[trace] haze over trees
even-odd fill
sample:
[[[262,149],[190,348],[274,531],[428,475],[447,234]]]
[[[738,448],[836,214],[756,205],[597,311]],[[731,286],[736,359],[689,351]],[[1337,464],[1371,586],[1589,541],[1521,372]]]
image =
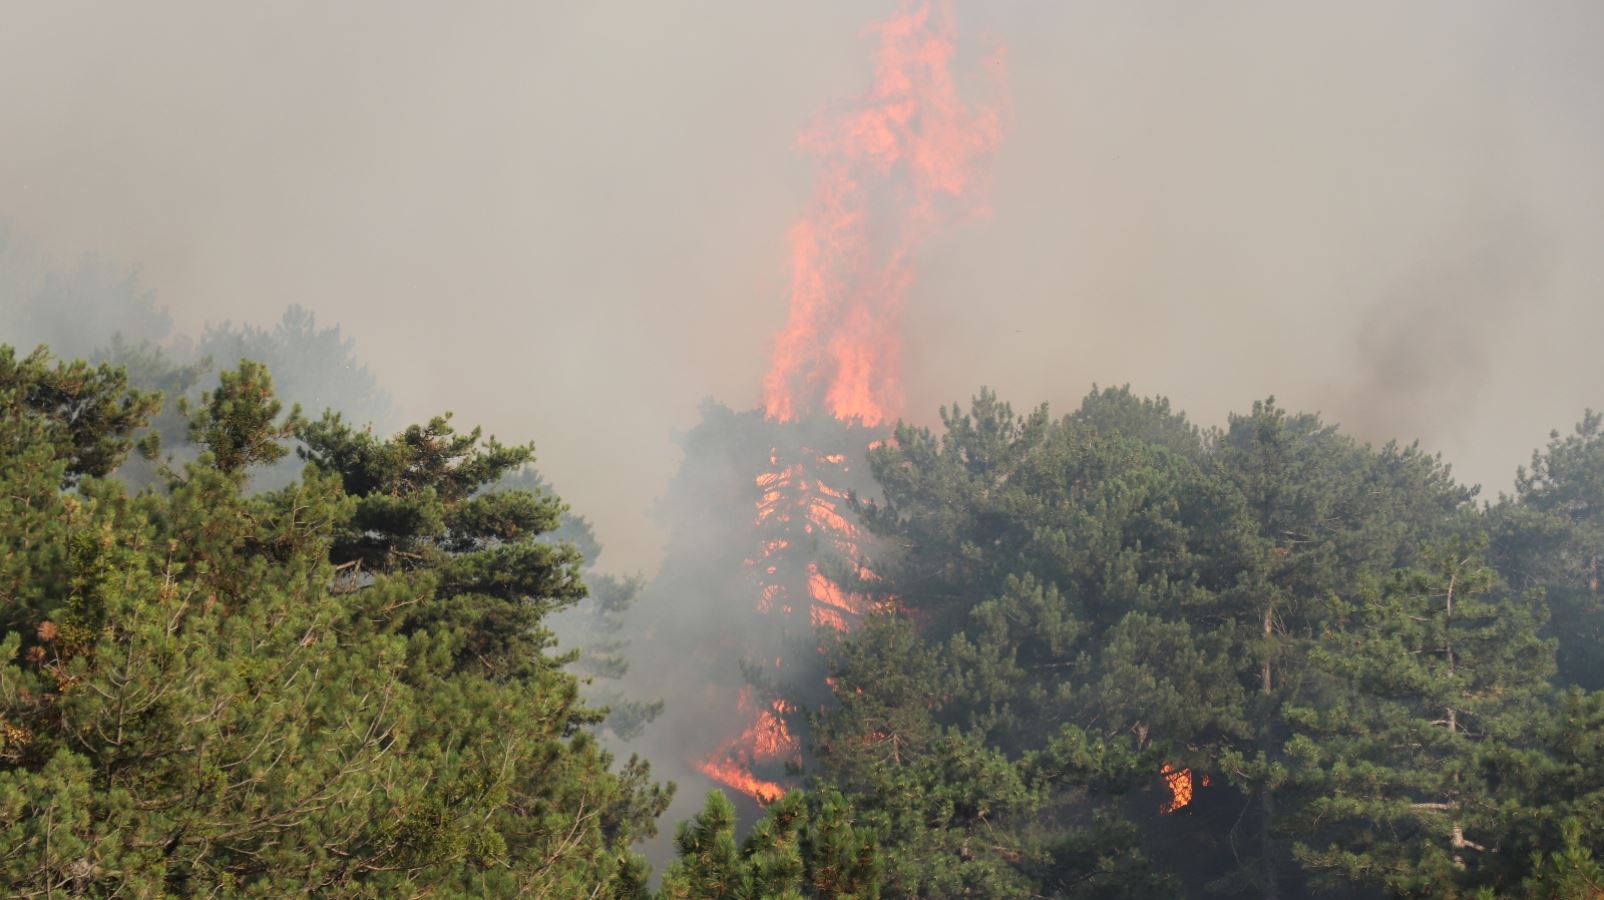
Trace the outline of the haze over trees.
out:
[[[1604,413],[1595,412],[1604,276],[1604,3],[1467,3],[1210,5],[894,2],[666,4],[258,5],[244,18],[184,0],[169,5],[0,5],[0,213],[41,234],[38,246],[0,220],[0,897],[703,898],[1254,898],[1604,900]],[[100,257],[59,265],[49,255],[85,245],[141,260],[151,275]],[[1180,391],[1196,421],[1164,397],[1089,385],[1102,377]]]

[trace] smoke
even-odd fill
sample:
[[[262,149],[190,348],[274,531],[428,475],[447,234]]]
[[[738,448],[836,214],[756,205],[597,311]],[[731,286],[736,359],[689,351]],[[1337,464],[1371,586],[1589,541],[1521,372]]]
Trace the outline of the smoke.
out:
[[[171,319],[132,271],[91,255],[81,256],[75,266],[67,269],[43,257],[33,243],[0,222],[0,327],[0,341],[17,345],[24,354],[38,344],[46,344],[60,357],[86,357],[105,348],[110,335],[120,335],[130,343],[163,341],[171,334]]]
[[[66,354],[89,353],[110,330],[153,340],[232,320],[267,329],[294,303],[359,341],[354,397],[382,385],[405,422],[448,409],[510,441],[536,440],[541,470],[593,524],[611,570],[661,570],[635,608],[626,695],[668,701],[668,713],[629,744],[686,786],[666,821],[683,819],[698,807],[700,780],[684,748],[712,746],[742,723],[731,693],[751,674],[738,664],[787,656],[786,677],[817,685],[817,659],[759,613],[748,570],[753,478],[781,427],[749,411],[760,406],[775,335],[786,327],[798,217],[818,212],[821,163],[797,138],[874,82],[877,34],[864,27],[898,9],[896,0],[464,3],[284,2],[247,8],[173,0],[149,4],[15,3],[0,6],[0,222],[0,340],[45,338]],[[901,410],[918,423],[986,383],[1022,407],[1046,401],[1066,413],[1095,381],[1164,395],[1205,425],[1274,392],[1285,406],[1321,411],[1367,440],[1419,439],[1469,481],[1502,488],[1531,449],[1601,399],[1604,271],[1603,5],[1561,0],[1536,8],[1490,0],[1331,4],[958,0],[958,53],[1008,46],[1008,138],[987,154],[989,213],[947,228],[871,234],[911,254],[883,275],[903,300],[874,321],[881,347],[901,343]],[[985,107],[984,83],[956,86],[965,108]],[[769,379],[811,384],[800,368]],[[898,198],[861,195],[867,212]]]
[[[1451,233],[1439,249],[1427,247],[1391,291],[1361,313],[1353,338],[1354,370],[1328,389],[1332,404],[1328,412],[1357,433],[1379,439],[1428,439],[1441,443],[1467,444],[1475,440],[1479,399],[1497,385],[1500,366],[1498,335],[1518,331],[1525,299],[1542,295],[1540,246],[1525,236],[1519,223],[1494,226],[1474,222],[1469,236]]]
[[[853,627],[866,609],[859,589],[876,576],[866,567],[879,549],[854,525],[849,497],[874,498],[879,494],[865,464],[866,449],[885,433],[818,414],[782,424],[756,410],[739,411],[712,402],[702,406],[700,423],[679,437],[685,459],[655,510],[670,537],[662,568],[645,589],[630,623],[630,663],[625,693],[664,699],[663,715],[635,739],[617,746],[652,759],[655,772],[674,779],[681,788],[666,818],[680,821],[698,812],[709,786],[725,786],[752,820],[758,799],[798,784],[794,769],[808,743],[808,713],[831,701],[821,651],[830,634]],[[666,834],[646,850],[658,862],[671,856]]]
[[[1583,160],[1604,143],[1604,116],[1585,96],[1601,66],[1585,49],[1604,29],[1598,8],[1572,3],[1536,15],[1501,3],[1349,4],[1325,7],[1232,3],[1211,5],[1125,4],[1115,9],[1027,4],[989,6],[988,23],[1009,40],[1015,115],[997,162],[993,220],[948,239],[930,257],[909,305],[908,408],[921,411],[974,392],[968,359],[986,367],[986,381],[1020,404],[1050,399],[1060,412],[1076,402],[1088,381],[1129,382],[1139,391],[1165,394],[1205,424],[1272,392],[1286,405],[1323,412],[1369,441],[1418,438],[1452,462],[1461,478],[1499,488],[1552,422],[1568,422],[1596,398],[1601,365],[1582,346],[1604,315],[1595,300],[1604,270],[1596,250],[1604,233],[1604,173]]]
[[[225,320],[268,324],[295,302],[357,337],[374,374],[412,419],[446,408],[509,439],[535,438],[543,469],[594,522],[614,567],[653,568],[665,537],[645,512],[679,464],[671,433],[691,427],[703,396],[751,408],[787,304],[787,227],[808,204],[815,162],[794,146],[799,127],[872,78],[868,23],[897,5],[846,0],[809,3],[272,4],[245,9],[176,0],[157,4],[11,3],[0,9],[0,215],[68,269],[85,250],[134,265],[182,334]],[[1206,424],[1273,392],[1288,406],[1322,410],[1372,439],[1419,437],[1470,480],[1506,486],[1516,462],[1597,398],[1604,362],[1591,345],[1603,322],[1604,110],[1596,101],[1604,9],[1585,0],[1532,7],[1485,0],[1343,5],[1012,2],[958,3],[959,32],[1009,47],[1010,131],[993,164],[991,215],[935,237],[921,252],[903,311],[905,410],[916,421],[987,383],[1018,403],[1070,408],[1094,380],[1165,394]]]

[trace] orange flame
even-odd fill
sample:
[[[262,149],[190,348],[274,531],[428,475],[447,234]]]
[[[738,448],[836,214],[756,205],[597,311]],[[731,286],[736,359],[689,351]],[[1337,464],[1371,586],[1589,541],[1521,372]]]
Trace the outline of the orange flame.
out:
[[[841,552],[850,572],[867,581],[876,577],[863,562],[857,539],[858,527],[839,511],[839,504],[848,497],[848,492],[834,489],[825,482],[848,472],[846,454],[823,454],[802,447],[795,457],[809,461],[781,465],[781,449],[775,446],[768,457],[771,469],[754,477],[757,551],[746,563],[758,585],[757,606],[760,612],[792,616],[804,605],[810,627],[846,631],[870,604],[864,595],[848,590],[825,573],[815,559],[796,555],[800,549],[793,540],[797,532],[819,533],[821,542]],[[784,794],[782,783],[760,777],[755,770],[784,760],[801,761],[801,745],[788,726],[786,717],[798,710],[780,699],[763,708],[753,704],[750,686],[741,690],[737,703],[746,727],[696,764],[712,780],[767,804]],[[794,592],[799,604],[789,602]]]
[[[836,114],[822,119],[800,136],[799,144],[818,158],[821,168],[810,205],[789,232],[791,281],[789,317],[775,344],[771,367],[764,380],[764,407],[768,417],[786,422],[816,411],[872,427],[895,415],[900,400],[898,331],[903,297],[913,279],[912,260],[920,245],[943,224],[980,208],[978,166],[995,149],[1002,127],[997,107],[971,107],[959,99],[950,65],[956,48],[950,0],[904,0],[903,12],[870,28],[879,38],[872,90]],[[811,626],[845,631],[870,605],[864,595],[847,591],[808,560],[804,571],[796,555],[804,546],[834,547],[865,582],[876,577],[863,563],[856,526],[841,513],[848,494],[820,480],[847,473],[846,454],[802,450],[803,461],[783,466],[777,446],[769,455],[770,471],[757,475],[754,525],[760,533],[759,552],[746,562],[757,578],[759,611],[791,616],[805,601]],[[800,760],[800,745],[785,723],[790,709],[782,700],[755,710],[744,688],[738,703],[749,725],[699,764],[705,775],[767,804],[784,794],[783,786],[754,775],[753,766],[788,756]]]
[[[788,729],[784,716],[794,711],[790,704],[777,699],[766,707],[754,709],[750,688],[743,688],[739,695],[738,708],[752,716],[752,721],[739,735],[725,743],[698,764],[699,770],[716,782],[746,794],[767,805],[785,794],[785,788],[776,782],[757,777],[752,771],[753,764],[771,763],[800,755],[800,744]]]
[[[828,627],[840,632],[846,632],[848,628],[847,622],[837,610],[821,606],[812,606],[810,610],[810,622],[815,628]]]
[[[1190,768],[1175,769],[1171,764],[1165,763],[1161,770],[1161,775],[1170,794],[1170,798],[1159,807],[1160,814],[1167,815],[1189,806],[1193,802],[1195,789],[1193,773]],[[1206,787],[1209,780],[1205,777],[1202,781]]]
[[[750,796],[761,804],[767,805],[784,796],[786,789],[777,783],[757,778],[739,762],[714,756],[703,762],[699,767],[700,771],[715,782]]]
[[[831,533],[845,537],[852,537],[856,531],[855,527],[835,510],[835,504],[821,498],[815,498],[810,502],[807,514],[808,519]]]
[[[873,88],[848,108],[815,124],[800,137],[799,144],[819,158],[821,169],[809,210],[790,230],[791,280],[789,319],[775,342],[772,365],[764,381],[765,412],[774,419],[792,420],[810,411],[819,400],[834,417],[874,426],[894,415],[900,402],[898,330],[903,296],[913,279],[911,263],[916,249],[946,221],[980,207],[978,164],[996,148],[1002,129],[997,107],[971,107],[960,100],[949,65],[954,54],[954,22],[947,3],[934,7],[926,0],[870,28],[879,35]]]

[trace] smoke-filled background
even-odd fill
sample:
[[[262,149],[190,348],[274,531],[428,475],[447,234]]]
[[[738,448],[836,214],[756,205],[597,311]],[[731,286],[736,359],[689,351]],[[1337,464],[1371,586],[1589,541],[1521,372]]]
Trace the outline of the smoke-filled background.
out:
[[[138,271],[138,282],[187,334],[223,320],[268,324],[294,302],[341,326],[406,420],[447,408],[509,440],[536,439],[543,472],[597,525],[611,568],[652,568],[663,542],[647,511],[679,463],[673,433],[694,424],[701,397],[756,407],[772,336],[786,318],[785,232],[809,196],[813,161],[794,146],[798,129],[832,101],[862,90],[872,60],[863,27],[895,4],[854,0],[793,4],[689,3],[268,4],[11,2],[0,6],[0,208],[12,254],[42,269],[74,270],[86,251]],[[1007,47],[1008,131],[991,166],[990,215],[936,236],[907,295],[904,413],[918,422],[987,383],[1017,403],[1071,408],[1094,380],[1167,395],[1205,424],[1273,391],[1288,406],[1322,411],[1367,439],[1418,438],[1495,493],[1544,436],[1600,400],[1604,281],[1603,7],[1596,3],[1108,3],[995,2],[958,5],[966,54]]]

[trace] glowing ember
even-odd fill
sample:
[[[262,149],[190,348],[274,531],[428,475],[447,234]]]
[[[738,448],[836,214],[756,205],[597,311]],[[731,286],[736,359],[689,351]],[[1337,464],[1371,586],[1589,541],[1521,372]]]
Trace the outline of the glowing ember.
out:
[[[1165,763],[1161,770],[1161,775],[1170,794],[1170,799],[1161,804],[1159,812],[1166,815],[1171,814],[1190,805],[1194,797],[1194,780],[1191,768],[1175,769],[1171,764]],[[1206,776],[1203,785],[1208,785]]]
[[[809,565],[809,594],[818,603],[856,615],[862,612],[863,599],[855,594],[849,594],[828,578],[820,573],[814,563]]]
[[[949,65],[954,53],[954,22],[948,5],[923,2],[871,28],[879,37],[873,89],[846,109],[816,124],[801,136],[800,144],[819,158],[821,169],[809,209],[790,231],[792,281],[788,322],[776,339],[772,366],[763,383],[767,415],[791,421],[813,410],[818,402],[834,417],[874,426],[894,415],[900,401],[898,332],[903,296],[913,279],[912,258],[918,247],[944,223],[978,208],[979,163],[994,150],[1001,134],[1001,117],[995,107],[971,107],[960,100]]]
[[[814,523],[837,535],[852,536],[855,532],[855,527],[835,511],[835,504],[826,500],[815,498],[810,501],[807,516]]]
[[[810,623],[815,627],[828,627],[838,631],[844,632],[848,630],[847,622],[837,610],[816,606],[810,608]]]
[[[760,593],[760,597],[758,605],[759,610],[766,613],[772,609],[775,598],[781,595],[783,591],[782,586],[777,584],[764,585]]]

